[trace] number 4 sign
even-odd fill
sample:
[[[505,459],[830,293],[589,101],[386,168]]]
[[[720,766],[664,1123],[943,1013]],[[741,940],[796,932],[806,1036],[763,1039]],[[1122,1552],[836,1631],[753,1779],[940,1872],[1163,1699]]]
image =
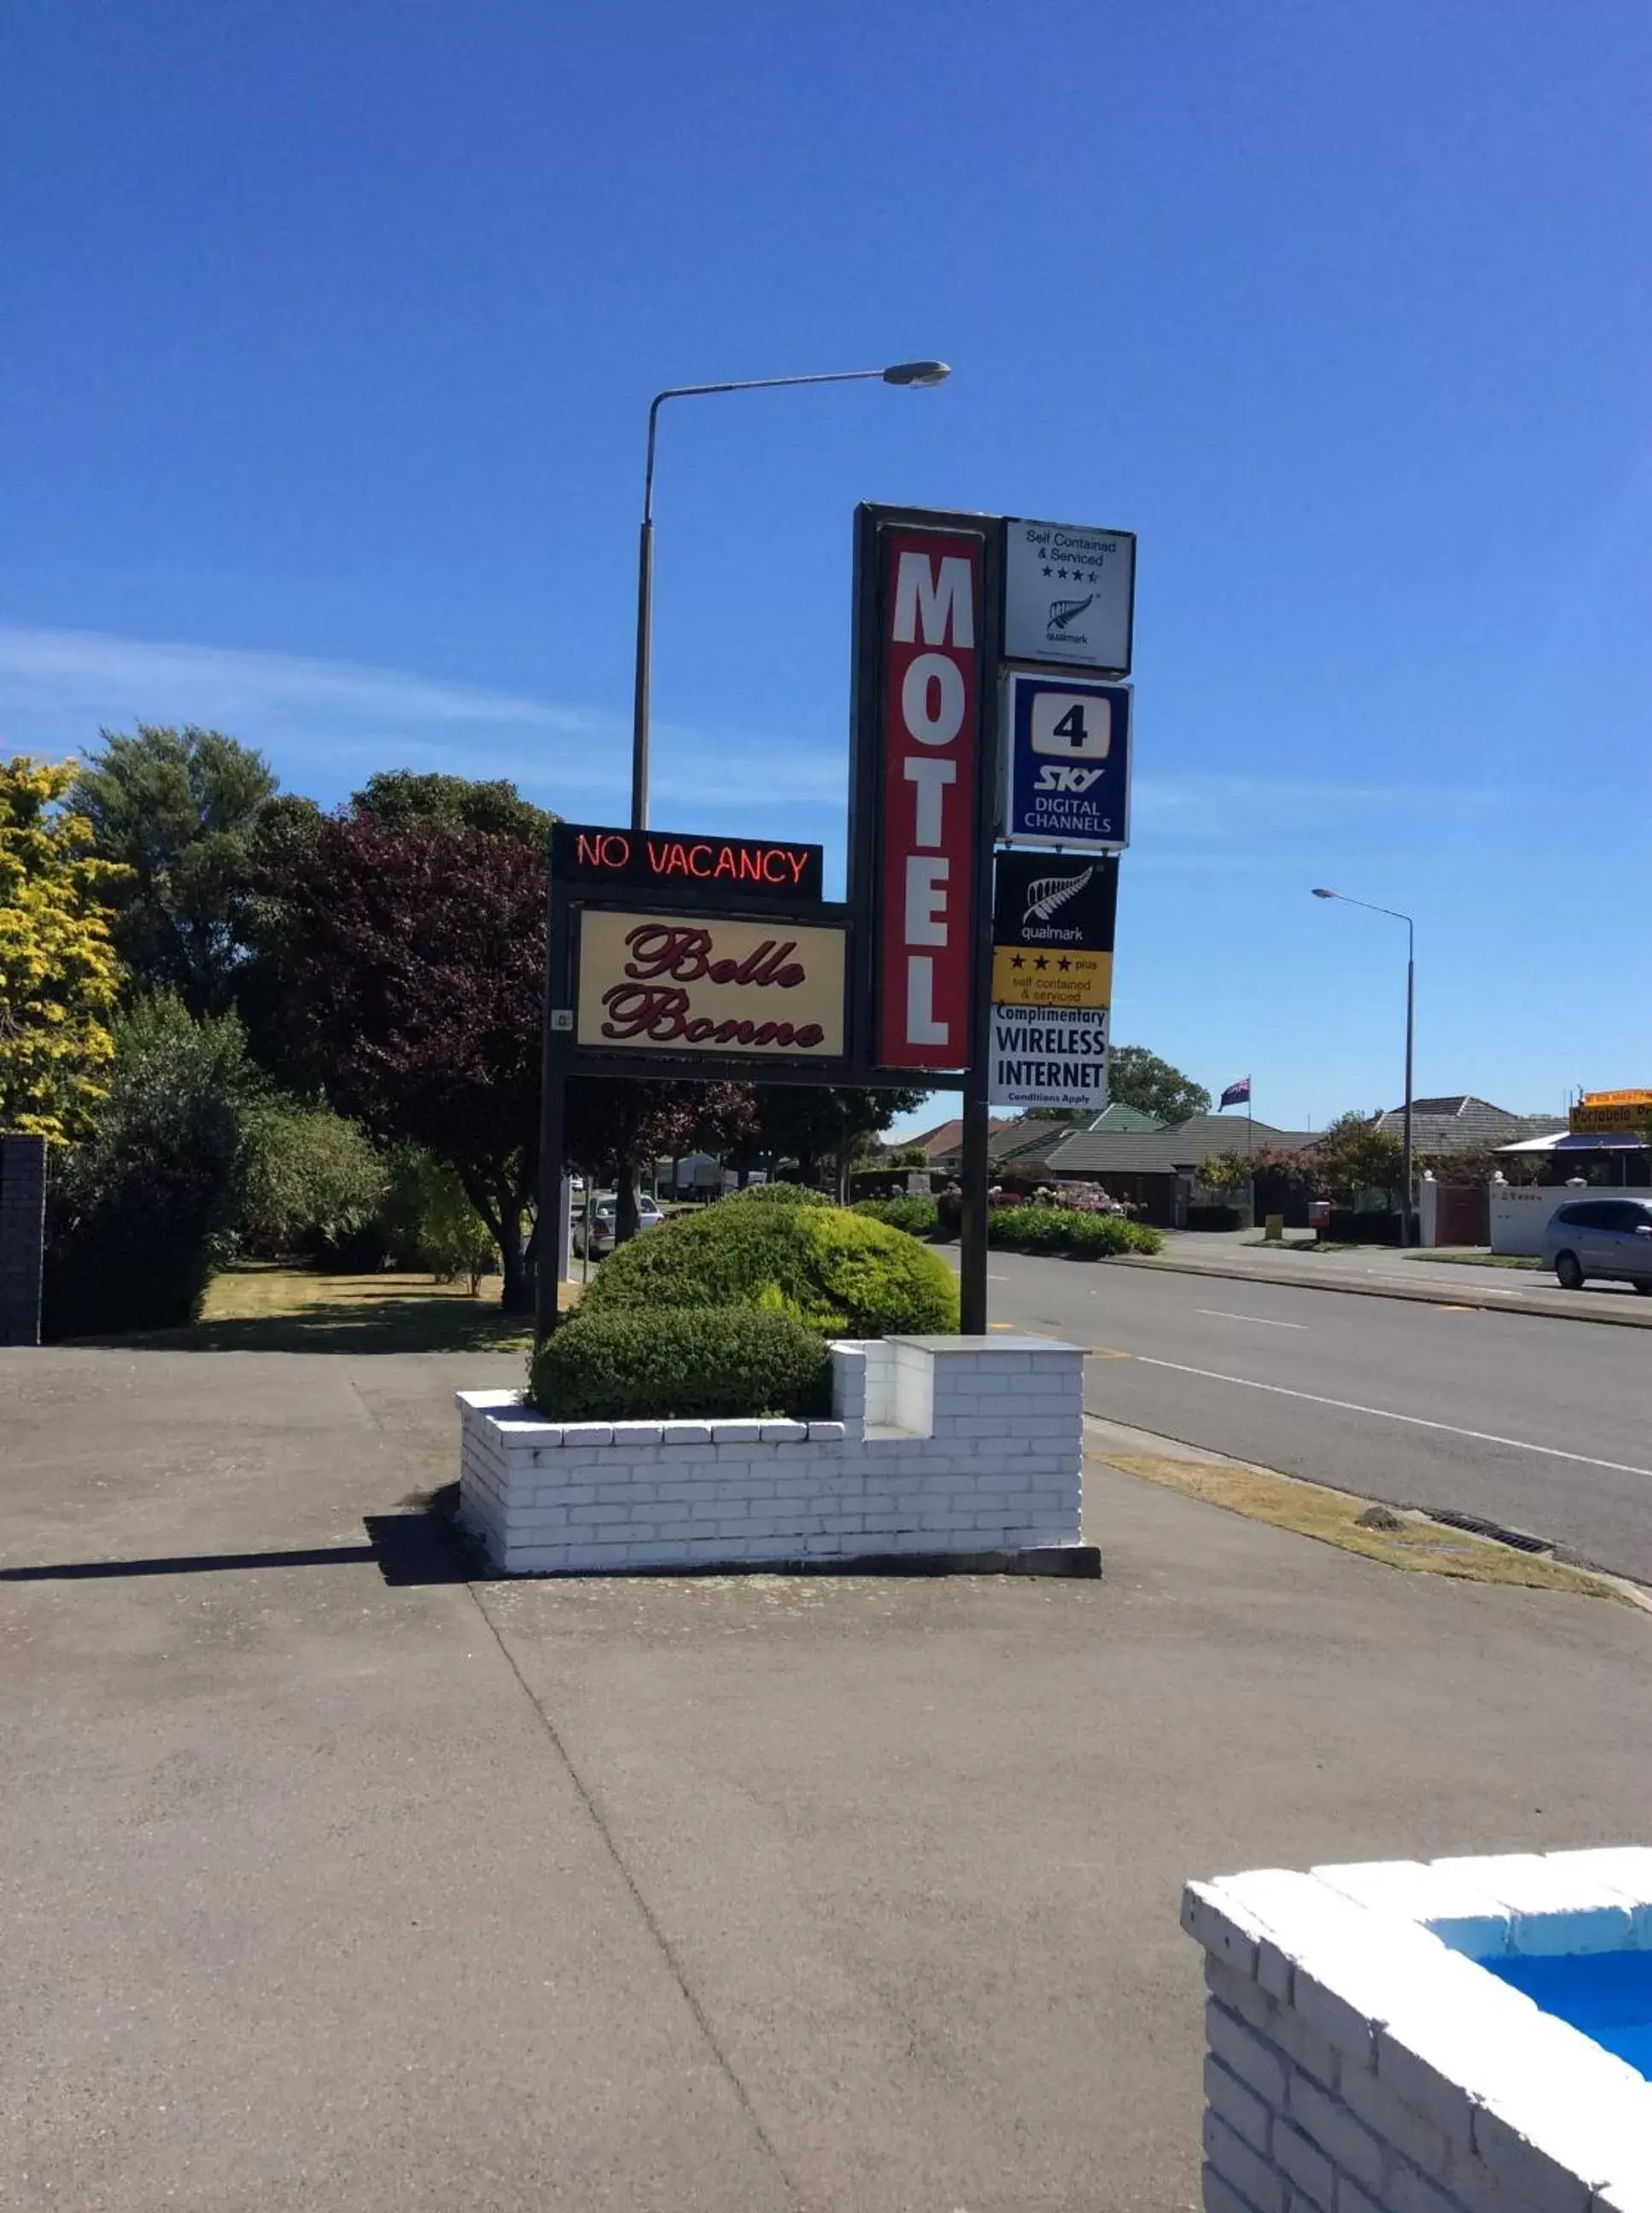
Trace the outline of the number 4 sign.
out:
[[[999,835],[1011,844],[1121,849],[1128,844],[1131,690],[1127,686],[1016,674],[1008,677],[1004,727],[1006,758]]]

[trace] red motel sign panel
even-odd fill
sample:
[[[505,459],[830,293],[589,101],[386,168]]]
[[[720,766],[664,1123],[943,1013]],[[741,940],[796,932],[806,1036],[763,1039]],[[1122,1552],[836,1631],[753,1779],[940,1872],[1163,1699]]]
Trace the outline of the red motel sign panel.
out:
[[[978,802],[981,712],[980,649],[984,542],[978,536],[892,526],[881,532],[880,705],[879,896],[875,950],[876,1060],[883,1068],[958,1070],[968,1062],[972,875]]]

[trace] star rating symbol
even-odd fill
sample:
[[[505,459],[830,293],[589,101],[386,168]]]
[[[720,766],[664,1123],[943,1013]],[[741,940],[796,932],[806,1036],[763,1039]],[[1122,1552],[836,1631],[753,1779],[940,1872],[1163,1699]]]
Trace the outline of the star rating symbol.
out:
[[[1057,964],[1058,970],[1064,972],[1070,970],[1073,964],[1070,959],[1064,957],[1058,960]]]
[[[1035,960],[1033,963],[1035,969],[1041,971],[1048,967],[1049,962],[1045,956],[1039,955]]]
[[[1018,970],[1022,968],[1025,965],[1022,956],[1018,954],[1013,956],[1011,964],[1012,969]]]
[[[1052,576],[1053,572],[1050,566],[1045,565],[1042,570],[1042,573],[1045,577],[1048,578]]]

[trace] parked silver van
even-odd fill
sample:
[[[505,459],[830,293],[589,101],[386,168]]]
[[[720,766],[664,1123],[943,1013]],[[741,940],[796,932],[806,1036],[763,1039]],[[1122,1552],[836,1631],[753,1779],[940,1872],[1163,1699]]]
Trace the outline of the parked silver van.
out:
[[[1652,1202],[1639,1198],[1601,1197],[1568,1203],[1551,1215],[1543,1235],[1542,1256],[1564,1288],[1576,1289],[1589,1277],[1631,1281],[1637,1292],[1652,1295]]]

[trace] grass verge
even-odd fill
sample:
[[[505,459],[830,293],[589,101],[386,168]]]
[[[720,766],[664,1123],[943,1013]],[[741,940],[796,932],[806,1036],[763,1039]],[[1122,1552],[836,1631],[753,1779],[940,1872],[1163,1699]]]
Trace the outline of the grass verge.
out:
[[[1274,1472],[1229,1463],[1208,1463],[1164,1457],[1103,1453],[1098,1456],[1117,1469],[1277,1527],[1284,1528],[1399,1570],[1479,1582],[1540,1588],[1631,1603],[1625,1592],[1607,1578],[1406,1512],[1388,1514],[1399,1527],[1362,1526],[1361,1517],[1373,1512],[1373,1501]]]
[[[497,1278],[486,1279],[475,1298],[460,1285],[411,1274],[335,1275],[278,1264],[241,1262],[217,1275],[209,1288],[200,1320],[191,1326],[89,1341],[126,1344],[157,1350],[385,1353],[525,1350],[533,1334],[529,1320],[500,1311]],[[578,1285],[562,1286],[564,1308],[577,1302]]]
[[[1416,1261],[1534,1271],[1541,1271],[1545,1265],[1538,1257],[1454,1253],[1448,1251],[1416,1251],[1406,1253],[1402,1257]]]

